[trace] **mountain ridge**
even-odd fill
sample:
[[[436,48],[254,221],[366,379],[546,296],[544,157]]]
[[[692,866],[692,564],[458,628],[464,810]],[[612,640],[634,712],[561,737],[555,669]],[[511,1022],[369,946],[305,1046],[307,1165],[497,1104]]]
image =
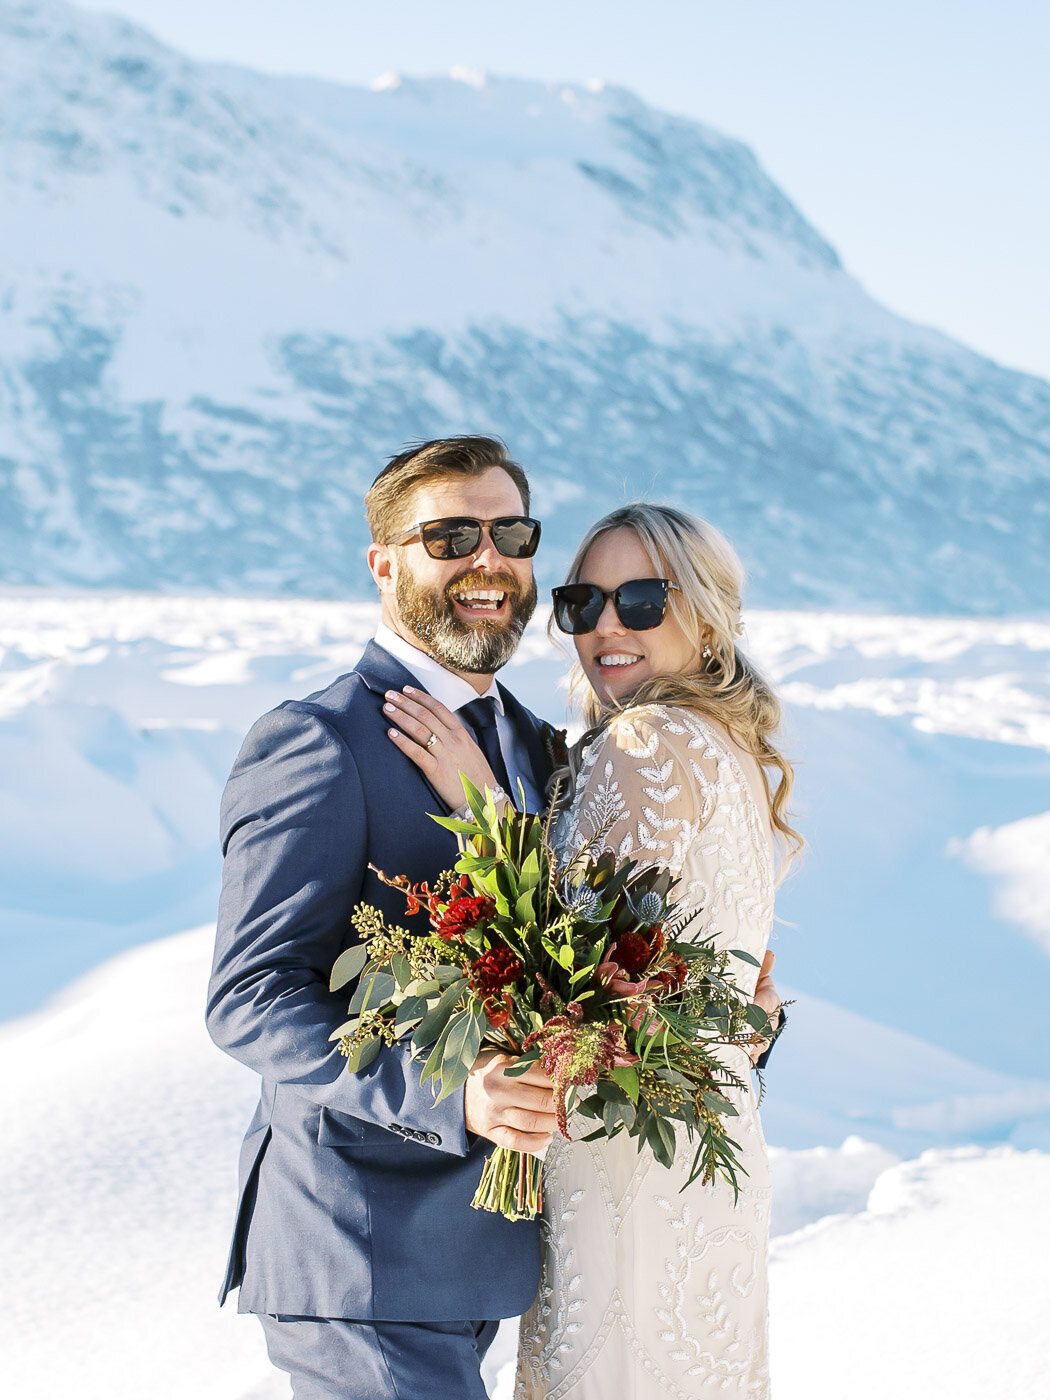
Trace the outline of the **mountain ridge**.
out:
[[[6,250],[0,286],[0,582],[361,597],[368,590],[360,496],[382,462],[405,442],[462,431],[498,431],[529,468],[548,519],[539,577],[555,583],[582,525],[628,496],[665,496],[714,519],[742,550],[758,605],[966,613],[1044,612],[1050,466],[1050,385],[992,364],[931,329],[911,326],[869,299],[831,249],[738,141],[650,107],[625,90],[481,77],[390,80],[377,91],[190,62],[125,21],[76,11],[59,0],[0,4],[0,37],[14,57],[0,73],[0,227]]]

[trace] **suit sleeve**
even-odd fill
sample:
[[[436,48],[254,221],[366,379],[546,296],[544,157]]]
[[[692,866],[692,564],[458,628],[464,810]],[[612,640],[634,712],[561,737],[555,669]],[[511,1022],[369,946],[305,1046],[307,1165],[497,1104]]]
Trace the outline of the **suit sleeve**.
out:
[[[269,1081],[289,1087],[321,1106],[386,1127],[407,1127],[432,1135],[426,1140],[443,1151],[464,1156],[468,1149],[461,1094],[437,1104],[403,1044],[384,1049],[367,1071],[351,1075],[330,1034],[346,1018],[347,992],[331,993],[327,987],[334,960],[356,937],[350,923],[367,867],[366,813],[360,778],[349,748],[324,720],[307,710],[285,706],[258,720],[244,743],[224,793],[221,822],[224,869],[207,1014],[208,1031],[218,1046]]]

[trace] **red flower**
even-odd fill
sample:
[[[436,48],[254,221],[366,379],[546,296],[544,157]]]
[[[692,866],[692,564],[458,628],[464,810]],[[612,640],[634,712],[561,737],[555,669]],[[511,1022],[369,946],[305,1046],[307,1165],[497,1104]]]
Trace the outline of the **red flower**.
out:
[[[628,974],[639,974],[647,965],[651,957],[650,944],[643,934],[632,930],[620,936],[614,943],[610,951],[610,960],[614,961]]]
[[[669,991],[677,991],[684,985],[688,972],[688,963],[678,955],[670,954],[666,960],[664,968],[658,973],[656,979]]]
[[[665,946],[665,939],[662,929],[658,925],[652,927],[647,934],[637,930],[632,930],[620,935],[613,943],[607,955],[609,961],[615,964],[624,972],[630,976],[642,972],[654,958],[662,952]]]
[[[482,996],[490,996],[516,981],[523,971],[523,964],[509,948],[504,945],[491,949],[483,954],[473,965],[470,975],[470,983]]]
[[[490,918],[495,911],[495,902],[490,898],[483,896],[472,896],[460,895],[449,902],[434,924],[435,931],[443,941],[461,941],[465,932]]]
[[[492,1027],[498,1029],[506,1025],[510,1018],[512,1003],[511,995],[504,989],[517,980],[523,972],[523,965],[508,947],[500,945],[484,953],[474,964],[469,975],[470,984],[483,1001],[486,1015]]]

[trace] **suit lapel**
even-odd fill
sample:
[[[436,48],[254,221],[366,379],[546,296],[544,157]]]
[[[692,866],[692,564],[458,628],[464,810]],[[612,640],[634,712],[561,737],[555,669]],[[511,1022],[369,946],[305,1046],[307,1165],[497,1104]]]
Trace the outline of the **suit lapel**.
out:
[[[369,689],[377,695],[379,709],[382,716],[383,697],[388,690],[400,691],[407,685],[429,693],[417,677],[374,640],[369,642],[355,669]],[[432,795],[441,814],[450,814],[452,810],[432,785],[422,771],[406,759],[416,773],[420,781]]]

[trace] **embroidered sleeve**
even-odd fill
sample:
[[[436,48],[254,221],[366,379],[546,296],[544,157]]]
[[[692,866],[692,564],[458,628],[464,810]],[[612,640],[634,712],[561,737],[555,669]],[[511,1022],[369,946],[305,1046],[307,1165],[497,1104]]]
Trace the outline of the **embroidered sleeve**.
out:
[[[717,762],[699,734],[678,723],[673,713],[650,709],[626,713],[613,722],[588,753],[582,769],[572,811],[572,846],[577,849],[584,845],[613,850],[620,859],[630,857],[669,868],[676,875],[681,873],[689,850],[712,813],[717,799],[718,781]]]

